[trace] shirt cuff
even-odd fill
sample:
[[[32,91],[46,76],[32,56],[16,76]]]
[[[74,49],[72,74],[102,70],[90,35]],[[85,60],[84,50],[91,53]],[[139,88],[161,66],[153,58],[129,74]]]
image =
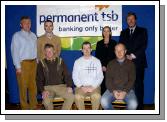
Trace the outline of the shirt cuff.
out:
[[[20,69],[21,67],[21,65],[19,64],[17,65],[15,65],[16,70],[17,69]]]
[[[134,59],[136,59],[136,56],[132,53],[131,52],[131,57]]]
[[[99,85],[95,84],[93,84],[92,87],[95,88],[99,87]]]
[[[76,87],[80,87],[84,85],[76,84]]]

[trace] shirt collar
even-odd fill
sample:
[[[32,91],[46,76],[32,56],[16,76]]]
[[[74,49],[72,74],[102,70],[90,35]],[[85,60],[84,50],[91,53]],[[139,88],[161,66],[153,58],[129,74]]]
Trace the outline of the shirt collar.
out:
[[[28,32],[22,29],[21,30],[22,33],[27,35],[31,33],[31,31]]]
[[[49,38],[52,38],[53,36],[53,32],[51,33],[47,33],[46,31],[45,35]]]
[[[91,54],[89,57],[81,56],[84,58],[82,59],[89,60],[93,57],[92,56]]]
[[[54,58],[50,60],[46,58],[45,57],[46,61],[51,62],[56,60],[56,58]]]
[[[121,64],[125,61],[125,58],[121,60],[117,59],[117,62]]]
[[[129,31],[130,30],[132,29],[133,31],[133,33],[136,27],[136,25],[133,27],[129,27]]]

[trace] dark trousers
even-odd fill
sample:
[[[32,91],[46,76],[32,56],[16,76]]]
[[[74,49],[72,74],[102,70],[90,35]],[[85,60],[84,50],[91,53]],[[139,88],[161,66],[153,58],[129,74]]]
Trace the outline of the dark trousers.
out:
[[[144,70],[145,72],[144,68],[138,67],[136,67],[136,74],[135,89],[135,93],[138,101],[138,105],[137,110],[142,110],[143,108],[143,102],[144,98],[143,100],[144,96]]]
[[[105,78],[105,72],[103,72],[104,78],[101,84],[101,95],[103,95],[103,94],[106,90],[106,86],[105,81],[106,83]]]

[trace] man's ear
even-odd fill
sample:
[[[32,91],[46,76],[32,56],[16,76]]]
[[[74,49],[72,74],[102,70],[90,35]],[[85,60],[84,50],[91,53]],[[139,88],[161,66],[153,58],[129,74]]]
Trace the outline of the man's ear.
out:
[[[82,54],[83,53],[83,49],[81,49]]]
[[[22,24],[20,22],[20,26],[22,29]]]
[[[44,27],[45,32],[46,30],[44,25]]]
[[[127,51],[128,50],[125,50],[125,55]]]
[[[56,52],[55,48],[53,51],[54,55]]]

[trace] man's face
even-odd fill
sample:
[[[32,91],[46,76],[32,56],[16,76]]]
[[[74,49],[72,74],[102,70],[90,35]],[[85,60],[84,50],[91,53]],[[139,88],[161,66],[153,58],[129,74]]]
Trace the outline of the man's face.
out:
[[[54,50],[51,46],[51,48],[46,48],[45,50],[45,54],[46,58],[50,59],[53,58],[54,54]]]
[[[120,44],[121,45],[117,45],[115,48],[115,52],[117,59],[121,60],[125,58],[126,51],[124,46]]]
[[[20,24],[21,28],[25,31],[29,32],[31,27],[31,23],[30,19],[23,19]]]
[[[82,51],[85,57],[86,56],[90,56],[91,54],[91,48],[89,44],[85,44],[84,46],[83,44],[83,47]]]
[[[127,17],[127,23],[129,27],[134,27],[136,25],[136,21],[135,16],[131,15]]]
[[[44,27],[46,33],[51,33],[53,30],[53,26],[52,22],[45,22]]]

